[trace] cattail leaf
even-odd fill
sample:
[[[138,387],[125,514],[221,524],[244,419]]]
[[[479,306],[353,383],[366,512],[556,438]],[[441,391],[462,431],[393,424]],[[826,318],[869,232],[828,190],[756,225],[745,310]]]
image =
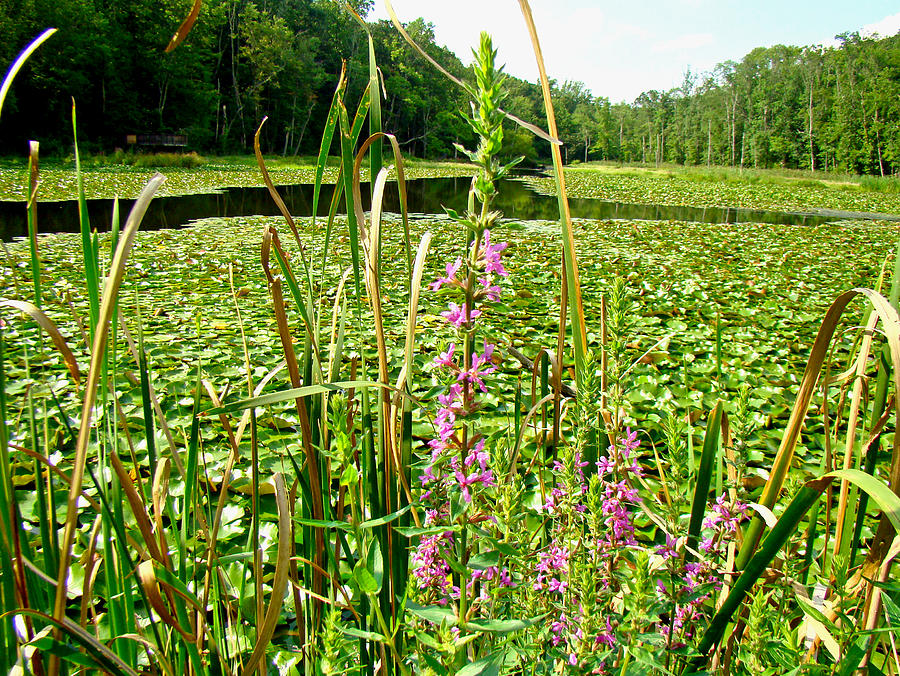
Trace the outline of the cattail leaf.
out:
[[[0,87],[0,113],[2,113],[3,105],[9,90],[17,74],[24,64],[37,48],[53,35],[58,30],[55,28],[49,28],[43,32],[24,48],[9,68]]]
[[[696,550],[699,540],[708,499],[718,449],[722,417],[722,404],[720,400],[709,415],[700,462],[697,472],[688,531],[687,545],[685,556],[686,561],[693,558],[692,550]]]
[[[278,544],[274,578],[271,584],[272,591],[270,601],[252,653],[246,662],[241,673],[245,676],[252,675],[264,658],[270,642],[279,621],[285,592],[287,588],[289,571],[293,545],[293,530],[291,526],[291,510],[282,473],[276,473],[272,480],[276,490],[275,497],[278,513]]]
[[[7,307],[21,311],[31,317],[49,336],[62,357],[74,381],[80,384],[81,380],[81,373],[74,355],[53,321],[42,311],[34,305],[26,301],[8,300],[2,299],[0,303],[0,307]]]
[[[169,43],[165,49],[166,54],[174,51],[185,39],[193,27],[199,15],[202,5],[202,0],[194,0],[194,3],[188,15],[179,27],[175,34],[171,38]]]

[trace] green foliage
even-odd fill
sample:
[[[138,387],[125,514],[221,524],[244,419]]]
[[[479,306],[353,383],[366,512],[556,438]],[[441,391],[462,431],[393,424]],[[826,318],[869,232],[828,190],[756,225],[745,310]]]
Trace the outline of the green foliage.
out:
[[[900,527],[900,500],[878,476],[898,473],[896,452],[861,471],[851,430],[845,470],[833,471],[832,434],[880,416],[900,355],[900,318],[889,300],[866,289],[831,297],[853,274],[870,283],[895,232],[878,225],[796,229],[647,222],[578,223],[569,244],[569,272],[580,258],[586,302],[574,319],[583,322],[608,297],[604,328],[578,356],[577,402],[561,402],[569,360],[533,369],[532,404],[524,405],[522,373],[499,352],[511,341],[532,353],[557,335],[559,250],[546,223],[506,224],[490,208],[502,167],[501,75],[489,37],[483,36],[476,58],[476,100],[469,123],[478,136],[469,208],[446,219],[383,219],[378,209],[387,173],[373,181],[373,212],[361,208],[360,167],[370,143],[388,139],[403,177],[397,140],[375,133],[354,157],[368,99],[351,119],[343,79],[331,107],[340,135],[346,219],[295,223],[292,218],[212,220],[183,230],[137,235],[138,223],[162,177],[152,178],[123,227],[101,237],[84,219],[81,237],[35,238],[9,246],[3,291],[45,306],[4,300],[0,351],[0,668],[56,675],[70,666],[119,674],[256,672],[413,674],[690,673],[702,668],[740,674],[798,671],[850,673],[866,661],[882,671],[891,669],[897,590],[887,583],[900,543],[873,533]],[[749,464],[769,466],[768,437],[757,437],[759,417],[777,428],[789,410],[786,462],[776,462],[757,510],[769,522],[759,547],[740,494]],[[879,516],[860,514],[869,558],[859,569],[833,533],[857,505],[826,490],[838,478],[868,494]],[[828,310],[795,406],[785,401],[795,367],[825,306]],[[440,299],[423,290],[428,275],[465,300],[438,319]],[[872,304],[862,332],[855,316],[840,320],[856,293]],[[330,135],[313,170],[318,193],[326,164]],[[458,262],[425,261],[432,241]],[[258,146],[257,159],[276,204],[283,208]],[[822,369],[825,407],[809,406]],[[542,405],[555,399],[549,426],[535,424]],[[798,348],[765,347],[778,330]],[[260,41],[288,39],[278,22]],[[868,380],[883,384],[873,402],[863,395]],[[462,342],[461,356],[441,345],[448,336]],[[705,430],[694,430],[696,411],[706,412]],[[412,235],[421,235],[414,265],[410,259]],[[537,403],[539,379],[553,389]],[[262,228],[262,250],[247,245]],[[278,239],[286,220],[295,238]],[[84,186],[76,149],[76,186]],[[259,74],[278,66],[261,59]],[[657,429],[663,400],[670,409]]]

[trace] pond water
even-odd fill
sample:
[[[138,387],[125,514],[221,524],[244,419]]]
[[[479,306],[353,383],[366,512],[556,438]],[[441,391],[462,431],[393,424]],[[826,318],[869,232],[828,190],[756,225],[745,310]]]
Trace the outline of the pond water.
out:
[[[749,222],[794,225],[817,225],[834,220],[879,216],[838,212],[820,213],[781,212],[730,208],[704,208],[617,203],[593,199],[569,199],[572,217],[590,219],[664,220],[711,223],[732,223]],[[266,188],[227,188],[216,193],[158,198],[153,201],[142,223],[142,229],[176,228],[200,218],[280,214]],[[445,206],[460,211],[465,210],[470,180],[465,178],[408,180],[408,208],[411,213],[442,214]],[[558,220],[557,198],[535,193],[519,181],[508,179],[500,182],[499,196],[493,205],[509,219],[528,220]],[[38,203],[38,232],[78,232],[78,204],[74,201]],[[0,202],[0,240],[9,241],[27,234],[24,202]],[[277,187],[293,216],[311,216],[313,185],[289,185]],[[112,200],[87,200],[91,226],[100,230],[108,230],[112,211]],[[399,212],[399,200],[395,184],[389,184],[385,196],[385,212]],[[324,185],[320,194],[319,215],[326,216],[334,186]],[[123,222],[134,201],[122,199],[120,206]],[[368,209],[367,189],[363,187],[364,205]]]

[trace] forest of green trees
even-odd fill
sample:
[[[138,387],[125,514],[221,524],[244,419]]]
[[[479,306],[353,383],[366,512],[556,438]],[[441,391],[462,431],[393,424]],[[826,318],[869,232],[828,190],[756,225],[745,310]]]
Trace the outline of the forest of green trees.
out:
[[[205,0],[200,18],[184,45],[168,55],[163,48],[189,10],[192,0],[0,0],[0,56],[5,64],[35,35],[50,25],[61,29],[32,59],[16,83],[0,124],[0,153],[23,154],[27,139],[40,139],[44,153],[66,154],[71,144],[71,99],[77,101],[80,141],[88,151],[105,152],[125,145],[126,134],[187,133],[190,148],[206,153],[242,153],[250,151],[253,132],[264,114],[269,116],[263,143],[265,152],[289,155],[314,153],[343,59],[347,59],[352,101],[367,83],[366,35],[338,0]],[[687,73],[677,89],[644,92],[633,103],[613,102],[576,82],[557,83],[557,116],[568,159],[800,168],[886,175],[900,172],[900,35],[877,40],[850,33],[839,36],[838,48],[778,46],[754,49],[739,62],[720,63],[711,73]],[[384,77],[384,127],[398,136],[406,152],[421,157],[453,157],[453,141],[469,142],[469,129],[459,115],[466,97],[412,50],[387,21],[371,23],[378,62]],[[541,120],[540,92],[535,84],[509,77],[507,109],[526,120]],[[432,26],[419,18],[408,25],[409,32],[427,51],[457,75],[466,71],[459,57],[435,43]],[[505,153],[541,163],[545,147],[523,129],[508,130]],[[365,17],[373,0],[351,0],[350,4]]]

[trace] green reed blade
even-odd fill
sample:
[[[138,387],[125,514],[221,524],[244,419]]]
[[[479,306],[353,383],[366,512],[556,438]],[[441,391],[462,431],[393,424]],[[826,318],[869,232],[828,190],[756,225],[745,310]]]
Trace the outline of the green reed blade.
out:
[[[148,456],[148,465],[151,469],[157,466],[157,457],[155,441],[154,415],[150,390],[150,382],[151,376],[143,339],[143,324],[141,320],[141,313],[138,295],[136,290],[135,295],[135,315],[137,319],[137,331],[138,339],[137,352],[140,383],[141,399],[144,427],[144,433]]]
[[[99,294],[100,289],[99,285],[98,250],[95,239],[92,238],[89,220],[78,146],[76,107],[73,98],[72,107],[72,123],[74,142],[74,156],[75,160],[79,218],[85,278],[90,311],[89,336],[92,342],[99,319],[99,309],[100,305]]]
[[[321,186],[334,134],[339,118],[339,104],[346,89],[346,62],[343,62],[340,76],[326,118],[316,162],[312,207],[312,224],[315,228]]]
[[[790,503],[774,527],[746,565],[723,603],[704,632],[697,650],[700,654],[691,665],[699,670],[711,649],[718,645],[729,623],[746,595],[790,536],[794,534],[807,511],[831,482],[831,478],[805,484]]]
[[[195,495],[198,485],[198,470],[200,423],[200,410],[202,394],[202,368],[199,358],[196,370],[195,388],[187,455],[185,466],[183,510],[181,524],[182,532],[182,540],[185,544],[192,539],[191,535],[194,531],[195,511],[203,507],[199,504],[195,504]],[[180,577],[184,582],[188,582],[187,559],[186,553],[182,547]]]
[[[322,269],[325,269],[333,225],[344,189],[345,182],[342,180],[344,175],[344,168],[342,163],[338,169],[338,174],[334,188],[328,214],[325,238],[323,249]],[[364,91],[355,113],[353,122],[350,129],[351,148],[356,148],[369,107],[369,91],[367,87]],[[339,109],[342,104],[343,98],[339,102]],[[343,153],[343,146],[340,151]]]
[[[277,261],[282,272],[283,277],[294,300],[303,322],[307,338],[315,341],[316,337],[316,327],[310,314],[311,309],[307,306],[308,298],[304,298],[301,290],[297,282],[292,269],[280,246],[276,245],[273,247],[275,252]],[[316,360],[321,376],[321,364],[318,363],[318,351],[316,343],[314,341],[313,346],[315,353]]]
[[[789,420],[759,503],[772,510],[791,466],[795,449],[814,393],[838,323],[851,300],[860,295],[866,298],[880,318],[882,331],[886,335],[893,365],[892,376],[895,391],[900,392],[900,373],[896,367],[900,362],[900,316],[887,299],[869,289],[857,288],[842,294],[836,299],[828,310],[815,340]],[[741,569],[746,565],[758,543],[764,526],[762,519],[758,515],[753,518],[744,535],[744,540],[735,562],[736,568]],[[900,483],[900,463],[893,463],[891,470],[891,483]],[[900,413],[900,404],[895,404],[896,408]]]
[[[359,139],[361,135],[363,125],[367,118],[372,103],[370,93],[371,89],[371,85],[367,85],[363,92],[356,110],[351,128],[351,138],[353,142],[353,148],[357,147]],[[374,177],[377,173],[370,176],[370,181],[374,183]],[[370,136],[376,132],[370,132]]]
[[[0,666],[7,674],[16,660],[16,633],[13,627],[13,618],[7,614],[19,606],[15,593],[13,568],[14,552],[12,541],[17,528],[13,519],[18,508],[15,498],[10,458],[6,392],[5,353],[5,341],[3,335],[3,324],[0,322],[0,614],[0,655]]]
[[[27,206],[27,221],[31,268],[34,293],[34,304],[40,308],[42,301],[40,271],[40,261],[38,252],[37,231],[37,194],[39,171],[39,145],[37,141],[29,141],[28,179],[27,192],[28,199]]]
[[[42,480],[42,464],[36,457],[33,462],[33,473],[38,511],[41,549],[44,554],[43,561],[43,572],[52,575],[56,562],[56,551],[53,547],[55,538],[56,524],[55,514],[51,509],[50,501],[52,494],[52,481],[47,487]],[[26,394],[28,427],[31,440],[34,448],[40,448],[36,407],[32,387]],[[29,604],[40,609],[47,606],[46,585],[29,584]],[[26,344],[23,351],[26,379],[31,380],[32,376],[28,349]],[[26,538],[23,544],[25,549],[24,556],[32,560],[31,548]],[[50,450],[45,444],[44,449],[45,457],[50,455]],[[46,421],[46,415],[42,416]]]
[[[341,103],[340,110],[340,131],[342,166],[343,170],[345,202],[347,206],[347,223],[350,241],[350,249],[354,283],[355,297],[358,319],[360,314],[361,281],[360,272],[360,259],[359,226],[356,213],[351,203],[351,196],[353,192],[353,162],[354,158],[352,140],[347,110]]]
[[[156,191],[165,179],[160,175],[156,175],[143,190],[129,215],[111,270],[104,287],[103,305],[99,310],[103,328],[94,336],[91,354],[91,363],[85,385],[78,440],[75,450],[67,516],[63,536],[60,545],[61,552],[59,572],[57,578],[58,585],[53,615],[58,620],[64,617],[67,600],[66,589],[70,560],[78,518],[78,501],[81,491],[91,431],[94,405],[96,400],[108,336],[108,326],[125,272],[125,268],[140,222]],[[51,661],[50,670],[51,676],[57,672],[55,661]]]
[[[800,528],[806,513],[833,480],[840,479],[852,482],[869,495],[894,525],[900,531],[900,498],[892,492],[888,485],[859,470],[838,470],[804,484],[789,504],[762,544],[756,550],[702,636],[698,649],[700,655],[690,665],[698,669],[702,665],[710,651],[718,644],[744,598],[757,581],[788,539]]]
[[[884,346],[879,353],[875,392],[870,419],[872,424],[867,436],[871,438],[876,436],[875,429],[885,412],[891,379],[891,368],[889,346]],[[894,262],[888,299],[891,306],[897,309],[900,305],[900,244],[898,244],[894,257]],[[852,540],[851,555],[851,566],[853,566],[858,548],[868,502],[868,496],[864,493],[860,498],[858,512]],[[869,475],[873,473],[880,446],[880,439],[875,439],[868,447],[865,459],[865,470]]]
[[[368,60],[369,78],[368,91],[371,104],[371,109],[369,115],[369,136],[380,134],[382,130],[381,99],[380,94],[381,90],[373,37],[368,25],[350,6],[345,3],[345,7],[357,21],[366,33],[368,45]],[[382,147],[380,140],[370,146],[370,183],[374,191],[374,183],[383,166]]]
[[[720,443],[720,437],[723,409],[722,401],[718,401],[708,417],[700,463],[697,472],[688,530],[687,547],[685,554],[685,562],[693,559],[693,551],[698,547],[703,520],[706,510],[711,482]]]

